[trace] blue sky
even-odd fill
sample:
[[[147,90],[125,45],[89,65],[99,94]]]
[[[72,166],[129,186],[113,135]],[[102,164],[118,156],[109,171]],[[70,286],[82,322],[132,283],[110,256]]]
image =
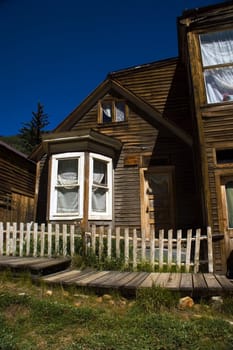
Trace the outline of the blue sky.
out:
[[[177,56],[177,42],[176,19],[182,14],[183,10],[206,6],[225,1],[203,0],[169,0],[165,1],[145,0],[119,0],[115,2],[104,0],[91,0],[87,1],[69,0],[0,0],[0,112],[1,124],[0,135],[7,136],[17,134],[23,123],[32,120],[32,111],[36,111],[39,100],[44,106],[44,110],[48,115],[50,123],[47,129],[52,130],[98,86],[106,77],[109,72],[159,60]]]

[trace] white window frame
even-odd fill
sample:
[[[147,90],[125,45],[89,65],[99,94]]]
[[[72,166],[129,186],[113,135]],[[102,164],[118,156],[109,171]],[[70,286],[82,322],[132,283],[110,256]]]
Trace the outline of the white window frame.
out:
[[[90,153],[89,156],[89,203],[88,218],[91,220],[112,220],[112,190],[113,172],[112,159],[108,157],[100,155],[101,154]],[[106,162],[107,164],[107,178],[106,205],[106,212],[99,212],[92,210],[92,187],[96,185],[94,184],[93,179],[93,169],[94,159],[95,159]]]
[[[51,160],[51,170],[50,193],[49,217],[49,220],[70,220],[79,219],[83,218],[83,213],[84,191],[84,152],[71,152],[69,153],[65,153],[52,155]],[[57,194],[56,185],[58,166],[58,162],[63,159],[65,160],[71,158],[79,160],[78,167],[78,175],[79,197],[79,212],[75,213],[57,213]]]
[[[213,43],[216,43],[216,47],[215,51],[218,50],[226,54],[222,56],[217,54],[213,52],[212,57],[210,57],[209,63],[205,52],[205,45],[202,44],[202,37],[221,34],[222,33],[233,32],[233,28],[229,28],[228,30],[222,30],[200,33],[199,37],[200,51],[201,58],[202,60],[203,76],[205,87],[206,98],[208,104],[232,102],[233,100],[233,92],[232,94],[233,86],[232,82],[233,74],[233,58],[230,49],[232,46],[232,40],[230,41],[228,46],[229,52],[229,56],[225,53],[227,45],[221,47],[221,51],[218,46],[217,48],[217,44],[213,39]],[[207,79],[211,79],[212,83],[208,83]],[[214,44],[212,48],[214,51]]]

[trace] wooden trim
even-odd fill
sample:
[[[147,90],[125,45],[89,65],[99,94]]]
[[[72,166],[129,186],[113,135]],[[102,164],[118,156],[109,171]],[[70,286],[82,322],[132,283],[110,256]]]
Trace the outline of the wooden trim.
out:
[[[84,231],[88,231],[88,222],[89,204],[89,163],[89,153],[87,152],[85,152],[84,159],[84,194],[83,215],[82,224]]]

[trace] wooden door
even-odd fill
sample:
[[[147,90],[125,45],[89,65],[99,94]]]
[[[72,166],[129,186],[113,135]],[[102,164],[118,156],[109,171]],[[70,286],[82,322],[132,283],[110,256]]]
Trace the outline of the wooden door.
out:
[[[221,199],[222,215],[222,219],[223,231],[226,233],[230,233],[232,236],[233,230],[233,175],[231,176],[225,176],[221,177]]]
[[[156,230],[163,229],[167,230],[174,227],[174,196],[173,173],[173,167],[159,167],[149,170],[145,169],[141,169],[141,221],[142,227],[145,231],[148,238],[149,237],[151,230],[154,229]]]

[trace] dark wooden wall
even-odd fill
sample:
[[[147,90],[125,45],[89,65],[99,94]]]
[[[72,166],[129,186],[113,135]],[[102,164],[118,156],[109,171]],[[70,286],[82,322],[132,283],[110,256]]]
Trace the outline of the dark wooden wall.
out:
[[[34,162],[30,161],[20,153],[1,143],[0,146],[0,221],[5,221],[28,222],[33,220],[34,202],[35,180],[35,172],[36,166]]]

